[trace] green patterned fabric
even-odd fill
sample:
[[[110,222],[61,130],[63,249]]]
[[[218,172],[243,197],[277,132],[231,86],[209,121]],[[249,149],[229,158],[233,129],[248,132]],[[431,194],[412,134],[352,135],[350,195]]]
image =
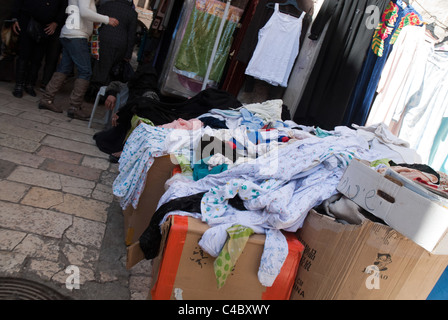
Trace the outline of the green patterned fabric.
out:
[[[221,17],[199,10],[195,7],[188,22],[175,62],[175,71],[187,77],[202,81],[205,77],[210,59],[221,21]],[[226,20],[222,34],[210,74],[209,79],[219,83],[226,63],[232,41],[232,36],[237,25],[237,23]]]
[[[217,286],[219,290],[222,286],[223,287],[235,264],[237,260],[241,254],[250,236],[254,233],[252,229],[241,225],[236,225],[226,229],[229,236],[219,255],[214,262],[214,268],[217,281]]]

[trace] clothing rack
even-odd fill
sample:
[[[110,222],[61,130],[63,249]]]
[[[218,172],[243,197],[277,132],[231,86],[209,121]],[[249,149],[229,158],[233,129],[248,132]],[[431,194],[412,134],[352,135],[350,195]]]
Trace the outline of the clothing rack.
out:
[[[436,15],[434,15],[426,9],[416,0],[411,0],[409,1],[412,6],[414,6],[414,4],[417,4],[426,14],[430,16],[430,19],[433,19],[434,23],[435,23],[441,27],[446,32],[448,32],[448,26],[443,23],[438,19]]]

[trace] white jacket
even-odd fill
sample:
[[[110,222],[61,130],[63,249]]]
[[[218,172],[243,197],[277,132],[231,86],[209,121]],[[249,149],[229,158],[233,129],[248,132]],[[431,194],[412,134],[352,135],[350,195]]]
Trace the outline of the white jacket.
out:
[[[109,17],[104,15],[98,14],[96,8],[94,0],[68,0],[68,6],[65,13],[69,14],[66,20],[65,24],[62,28],[60,37],[69,38],[84,38],[89,39],[89,38],[93,31],[93,23],[96,22],[107,24],[109,23]]]

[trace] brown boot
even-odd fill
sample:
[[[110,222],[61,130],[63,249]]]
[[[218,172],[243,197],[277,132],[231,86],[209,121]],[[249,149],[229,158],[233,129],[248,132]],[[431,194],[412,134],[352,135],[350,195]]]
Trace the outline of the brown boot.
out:
[[[81,107],[75,110],[73,114],[73,118],[85,121],[89,121],[90,119],[91,114],[91,110],[86,109],[86,107],[85,106],[81,106]]]
[[[56,94],[60,89],[64,83],[64,82],[68,75],[59,72],[55,72],[46,87],[43,96],[38,105],[39,109],[46,109],[50,110],[54,112],[60,113],[64,112],[60,106],[54,104],[54,98]]]
[[[70,107],[67,113],[68,117],[86,121],[90,120],[90,112],[81,106],[84,100],[84,96],[89,86],[90,81],[78,78],[75,81],[74,87],[71,93],[70,98]]]

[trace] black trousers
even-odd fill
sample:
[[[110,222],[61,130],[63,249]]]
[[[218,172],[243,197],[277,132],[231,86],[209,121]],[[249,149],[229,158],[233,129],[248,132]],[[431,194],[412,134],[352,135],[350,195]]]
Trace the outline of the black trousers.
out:
[[[45,48],[47,44],[47,41],[43,41],[39,43],[35,42],[22,28],[19,39],[19,50],[16,71],[16,79],[15,79],[17,83],[27,83],[33,85],[35,85],[43,56],[44,56]]]

